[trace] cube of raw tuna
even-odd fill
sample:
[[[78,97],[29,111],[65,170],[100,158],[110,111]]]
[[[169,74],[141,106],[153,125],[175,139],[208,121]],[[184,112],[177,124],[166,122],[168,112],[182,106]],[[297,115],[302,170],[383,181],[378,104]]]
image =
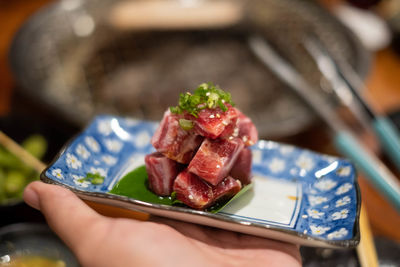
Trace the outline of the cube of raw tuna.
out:
[[[198,209],[200,209],[208,205],[213,197],[213,193],[211,185],[208,184],[196,175],[185,170],[178,174],[178,175],[174,182],[173,187],[173,191],[176,192],[176,198],[184,203],[189,206]]]
[[[239,180],[235,179],[232,177],[228,176],[220,182],[217,186],[213,187],[213,191],[214,199],[211,205],[217,201],[220,200],[225,199],[229,199],[235,195],[241,190],[242,186],[241,182]]]
[[[183,130],[179,124],[179,120],[178,115],[172,114],[169,110],[165,112],[162,120],[151,140],[152,144],[157,151],[163,154],[167,157],[180,163],[186,164],[189,163],[203,139],[203,137],[196,135],[193,131],[189,131]]]
[[[254,144],[258,141],[258,134],[257,130],[255,126],[249,117],[246,116],[238,110],[236,109],[238,114],[239,114],[237,122],[238,132],[238,137],[242,139],[245,145],[246,146],[250,146]]]
[[[152,191],[158,195],[163,196],[167,196],[171,195],[172,191],[173,183],[179,172],[181,168],[178,163],[166,157],[162,154],[157,152],[150,154],[146,155],[145,160],[145,164],[148,175],[149,186]]]
[[[184,203],[189,206],[196,209],[204,209],[210,206],[217,201],[223,198],[229,198],[236,194],[236,193],[240,191],[241,187],[240,181],[236,180],[231,177],[227,177],[220,183],[215,187],[210,185],[196,175],[185,170],[179,174],[175,180],[173,187],[173,191],[176,192],[176,198]]]
[[[251,183],[251,171],[252,157],[252,153],[250,149],[248,148],[244,148],[239,154],[229,174],[231,176],[236,179],[240,180],[242,184],[246,185]]]
[[[238,114],[235,108],[228,104],[227,103],[228,110],[224,112],[220,108],[212,109],[203,109],[198,113],[198,117],[193,120],[195,121],[194,128],[195,132],[205,137],[213,139],[219,138],[221,134],[227,135],[229,133],[224,133],[225,130],[229,131],[233,131],[235,125],[238,117]]]
[[[213,140],[209,139],[204,140],[190,163],[188,167],[188,171],[197,175],[211,184],[216,185],[228,175],[237,157],[244,146],[243,142],[238,138],[234,138],[230,139],[217,139]]]

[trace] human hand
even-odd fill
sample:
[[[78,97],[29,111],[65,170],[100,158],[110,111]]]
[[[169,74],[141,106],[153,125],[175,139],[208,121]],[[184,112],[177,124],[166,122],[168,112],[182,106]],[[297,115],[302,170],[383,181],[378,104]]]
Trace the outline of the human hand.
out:
[[[72,250],[82,265],[87,267],[152,266],[269,266],[301,266],[301,261],[298,247],[294,245],[233,232],[166,219],[158,218],[154,221],[139,221],[121,218],[116,219],[102,216],[89,207],[72,192],[59,186],[47,184],[40,182],[34,182],[27,186],[24,192],[24,200],[31,206],[41,211],[44,215],[49,225]]]

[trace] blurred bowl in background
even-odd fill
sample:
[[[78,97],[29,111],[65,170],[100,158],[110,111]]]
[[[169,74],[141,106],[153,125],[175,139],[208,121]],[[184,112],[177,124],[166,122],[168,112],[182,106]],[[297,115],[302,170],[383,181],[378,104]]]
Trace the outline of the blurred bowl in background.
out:
[[[40,158],[44,163],[48,163],[52,160],[62,147],[73,135],[78,130],[69,126],[62,122],[48,116],[44,116],[36,110],[24,111],[19,105],[24,103],[21,102],[17,105],[13,105],[13,109],[17,107],[18,111],[12,110],[10,114],[0,118],[0,130],[6,135],[18,144],[23,145],[22,143],[30,137],[40,137],[38,141],[44,141],[46,144],[40,144]],[[22,192],[27,183],[31,181],[39,178],[39,173],[35,173],[33,169],[22,162],[18,156],[9,156],[9,151],[0,145],[0,213],[1,215],[0,226],[18,222],[45,222],[44,218],[41,213],[25,204],[22,199]],[[10,176],[8,172],[13,172],[14,176]],[[14,161],[9,161],[11,157]],[[39,156],[37,152],[35,156]]]
[[[63,119],[82,127],[98,113],[133,116],[140,119],[159,120],[167,107],[175,105],[179,93],[196,88],[198,84],[210,81],[231,92],[236,105],[252,118],[258,128],[261,138],[271,139],[290,136],[300,133],[316,121],[316,117],[306,105],[253,56],[247,45],[247,35],[254,30],[260,32],[311,82],[319,87],[321,80],[317,67],[298,44],[307,32],[314,32],[338,59],[348,61],[361,76],[365,76],[369,68],[369,55],[356,38],[327,11],[312,1],[274,0],[231,1],[223,0],[187,1],[169,0],[161,2],[181,7],[179,15],[186,19],[169,25],[156,20],[160,17],[149,17],[144,26],[137,28],[137,20],[129,21],[127,27],[112,24],[112,18],[126,1],[105,0],[101,1],[62,0],[54,3],[41,10],[28,20],[15,37],[10,53],[10,61],[15,76],[21,88],[21,93],[61,114]],[[221,13],[221,17],[230,18],[214,25],[207,25],[198,16],[194,23],[189,16],[183,16],[212,4],[231,4],[231,14]],[[155,1],[131,1],[128,3],[151,4],[150,15],[157,10]],[[127,15],[128,21],[141,13],[131,4],[132,16]],[[160,12],[168,22],[175,16]],[[238,19],[237,10],[241,12]]]
[[[75,257],[62,241],[44,224],[18,223],[20,224],[13,224],[0,228],[0,266],[11,266],[54,266],[61,267],[65,266],[72,267],[76,267],[80,266]],[[24,265],[20,263],[24,260],[32,263]],[[45,262],[49,265],[39,265],[40,262]],[[19,261],[20,265],[11,265],[17,263],[15,261]]]

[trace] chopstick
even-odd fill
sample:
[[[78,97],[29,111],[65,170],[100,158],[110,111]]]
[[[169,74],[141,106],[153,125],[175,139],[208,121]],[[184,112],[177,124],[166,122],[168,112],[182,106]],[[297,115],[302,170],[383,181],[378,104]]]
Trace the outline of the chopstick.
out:
[[[363,97],[359,91],[366,91],[366,86],[358,75],[348,63],[344,62],[339,64],[315,36],[308,36],[303,42],[306,49],[316,62],[321,72],[330,82],[337,95],[366,129],[375,133],[379,140],[379,142],[384,151],[400,172],[400,135],[399,131],[392,121],[385,116],[378,115]],[[351,102],[346,99],[346,96],[354,98]]]
[[[307,50],[308,54],[312,57],[321,73],[329,82],[335,94],[341,102],[344,105],[352,112],[355,117],[366,130],[372,131],[370,123],[371,116],[366,111],[360,102],[356,98],[353,94],[347,83],[343,80],[332,57],[330,57],[317,39],[308,35],[302,41],[303,47]]]
[[[356,249],[356,250],[361,267],[378,267],[379,265],[377,254],[372,233],[371,231],[367,213],[364,205],[362,203],[361,207],[360,220],[360,231],[361,237],[360,242]]]
[[[6,134],[1,131],[0,132],[0,144],[2,145],[9,151],[13,154],[17,156],[23,162],[34,169],[39,173],[40,173],[45,169],[46,165],[28,152],[12,139],[6,135]]]
[[[334,143],[336,147],[342,154],[351,159],[360,170],[364,172],[365,176],[386,199],[400,212],[400,183],[396,177],[391,172],[369,149],[359,142],[349,129],[340,119],[333,108],[329,104],[328,99],[320,94],[317,89],[313,88],[294,68],[275,52],[265,39],[258,36],[252,36],[247,40],[251,50],[260,61],[273,72],[305,101],[325,122],[331,129],[334,135]]]

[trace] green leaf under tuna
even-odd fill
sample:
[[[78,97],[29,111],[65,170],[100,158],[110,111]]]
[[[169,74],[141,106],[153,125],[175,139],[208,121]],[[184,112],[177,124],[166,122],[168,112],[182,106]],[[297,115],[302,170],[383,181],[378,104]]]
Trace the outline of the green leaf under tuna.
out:
[[[143,201],[154,204],[162,204],[172,206],[185,206],[184,204],[175,198],[175,194],[174,192],[170,195],[172,196],[164,197],[159,196],[151,191],[148,186],[148,177],[145,166],[143,165],[130,172],[121,179],[109,192],[116,195],[126,196],[138,200]],[[240,192],[235,195],[234,197],[227,201],[218,202],[206,210],[212,213],[217,213],[223,208],[231,202],[239,197],[251,188],[253,184],[250,184],[243,187]]]

